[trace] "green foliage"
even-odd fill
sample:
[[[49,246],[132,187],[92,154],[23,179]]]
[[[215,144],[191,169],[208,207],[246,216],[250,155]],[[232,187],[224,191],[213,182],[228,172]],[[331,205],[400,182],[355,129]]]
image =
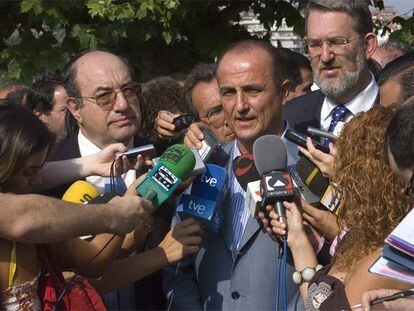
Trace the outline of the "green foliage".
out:
[[[264,40],[270,39],[270,29],[274,26],[279,27],[283,20],[299,34],[304,35],[304,19],[299,12],[306,6],[307,0],[246,0],[242,1],[224,0],[205,0],[201,1],[177,0],[70,0],[54,1],[32,0],[0,1],[0,19],[2,23],[0,30],[0,83],[8,82],[30,83],[33,78],[47,70],[62,72],[65,68],[65,64],[81,52],[88,49],[103,49],[110,50],[127,58],[134,69],[137,80],[142,81],[158,75],[174,72],[185,72],[199,61],[212,61],[229,43],[242,39],[250,38],[251,34],[238,24],[241,12],[252,9],[265,27],[265,32],[258,36]],[[413,18],[407,21],[402,21],[403,29],[392,35],[413,44]],[[381,8],[383,4],[383,0],[373,0],[374,5]]]

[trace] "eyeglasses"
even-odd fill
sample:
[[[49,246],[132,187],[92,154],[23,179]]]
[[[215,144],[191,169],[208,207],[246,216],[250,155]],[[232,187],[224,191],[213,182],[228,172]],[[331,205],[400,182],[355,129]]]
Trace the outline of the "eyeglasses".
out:
[[[322,52],[323,43],[326,43],[334,54],[342,54],[346,52],[347,45],[351,42],[359,39],[363,36],[359,36],[357,37],[352,39],[348,39],[341,37],[339,37],[329,38],[325,40],[315,39],[304,39],[303,42],[304,47],[307,47],[308,53],[312,55],[313,56],[317,56],[321,54]]]
[[[120,89],[117,89],[105,91],[93,97],[70,97],[67,99],[84,99],[94,103],[98,105],[102,110],[107,111],[111,111],[116,102],[118,93],[121,92],[129,104],[139,104],[139,95],[142,91],[141,85],[137,83],[132,83],[125,86]]]
[[[406,186],[405,195],[409,196],[413,196],[414,194],[414,173],[413,171],[411,178],[409,182]]]
[[[225,115],[223,110],[221,106],[217,107],[216,106],[213,110],[209,111],[206,115],[198,117],[200,118],[198,119],[206,118],[208,119],[211,125],[215,128],[219,128],[223,126],[225,119]]]

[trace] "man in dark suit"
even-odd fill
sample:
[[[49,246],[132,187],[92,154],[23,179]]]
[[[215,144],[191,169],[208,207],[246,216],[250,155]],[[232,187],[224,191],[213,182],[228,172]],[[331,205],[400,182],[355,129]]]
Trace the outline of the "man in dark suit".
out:
[[[79,129],[60,143],[50,160],[61,160],[94,154],[110,144],[115,143],[123,143],[127,148],[136,147],[143,144],[135,138],[137,132],[141,127],[141,109],[138,97],[141,91],[141,86],[132,80],[131,72],[126,62],[116,55],[101,51],[94,51],[84,54],[74,61],[70,67],[67,76],[66,88],[68,93],[67,106]],[[122,196],[128,186],[136,180],[138,173],[133,169],[119,177],[116,177],[113,183],[110,178],[95,176],[90,176],[85,179],[91,183],[101,192],[109,192],[114,190]],[[160,272],[149,276],[156,281],[144,284],[150,291],[143,294],[144,289],[137,293],[143,309],[162,309],[164,301],[161,289]],[[105,302],[108,309],[120,309],[127,310],[139,308],[135,296],[134,287],[130,287],[115,294]],[[150,248],[158,244],[169,229],[172,212],[168,209],[163,209],[162,215],[157,214],[153,224],[155,229],[147,240]],[[69,185],[65,185],[55,190],[54,194],[60,197]],[[147,282],[144,280],[139,283]]]
[[[305,12],[306,35],[304,41],[304,46],[308,51],[313,72],[314,82],[319,86],[319,90],[297,98],[287,103],[284,109],[284,116],[295,130],[306,135],[308,126],[315,127],[339,135],[343,125],[359,113],[368,110],[379,101],[379,91],[374,76],[367,67],[367,59],[371,57],[377,45],[377,40],[373,30],[372,17],[368,6],[368,2],[360,0],[348,0],[344,1],[330,0],[310,0]],[[308,140],[307,147],[298,149],[317,166],[326,177],[330,177],[333,173],[334,159],[336,152],[334,145],[330,144],[330,153],[325,153],[314,148],[312,142]],[[337,232],[336,221],[326,221],[334,216],[329,212],[315,208],[305,203],[303,217],[311,224],[321,232]],[[328,147],[328,140],[322,139],[323,143]]]
[[[274,134],[283,137],[288,126],[282,116],[282,106],[288,94],[289,84],[281,68],[278,56],[271,45],[256,41],[243,41],[231,46],[224,54],[218,63],[217,76],[222,106],[229,126],[234,132],[236,139],[223,147],[230,159],[226,166],[229,177],[227,196],[221,207],[223,214],[223,220],[218,235],[205,230],[199,252],[192,258],[187,258],[177,265],[165,270],[164,288],[171,302],[172,308],[178,310],[273,310],[282,306],[276,306],[275,290],[276,286],[276,271],[279,249],[279,244],[273,240],[262,230],[259,222],[251,215],[244,199],[245,192],[237,180],[232,167],[233,160],[241,154],[252,153],[253,142],[259,137],[266,134]],[[299,289],[292,281],[292,259],[288,253],[287,276],[287,303]],[[297,148],[287,143],[289,165],[293,164],[297,158]]]
[[[376,101],[378,89],[373,76],[366,66],[366,61],[374,52],[378,41],[373,31],[372,17],[366,2],[357,0],[341,1],[333,1],[311,0],[306,10],[305,16],[306,22],[306,36],[304,40],[304,45],[309,54],[315,83],[319,86],[319,90],[290,101],[286,106],[284,110],[285,117],[295,130],[307,134],[307,126],[312,126],[336,133],[340,132],[341,126],[359,112],[367,110],[373,106]],[[336,111],[341,111],[341,117],[335,124],[331,124]]]

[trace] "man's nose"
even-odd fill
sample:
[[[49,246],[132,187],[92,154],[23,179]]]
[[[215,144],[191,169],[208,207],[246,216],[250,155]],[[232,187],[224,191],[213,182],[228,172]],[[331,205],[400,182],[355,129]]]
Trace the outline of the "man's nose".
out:
[[[329,63],[334,58],[334,54],[330,45],[326,42],[322,43],[321,51],[321,55],[320,57],[322,62],[325,63]]]
[[[241,91],[237,93],[236,100],[236,105],[235,109],[237,112],[241,112],[249,109],[249,107],[247,99],[244,93],[244,92]]]
[[[113,110],[118,111],[123,111],[129,108],[129,104],[125,96],[121,90],[117,90],[116,92],[116,96],[115,103],[113,109]]]

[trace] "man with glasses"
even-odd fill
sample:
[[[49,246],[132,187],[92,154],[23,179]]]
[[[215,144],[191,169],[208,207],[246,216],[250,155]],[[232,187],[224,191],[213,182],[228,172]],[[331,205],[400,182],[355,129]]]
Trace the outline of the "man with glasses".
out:
[[[78,127],[78,131],[64,139],[57,147],[50,160],[63,160],[91,155],[96,153],[110,144],[115,143],[122,143],[128,148],[136,147],[141,144],[136,138],[137,131],[141,128],[141,109],[138,97],[141,91],[141,86],[132,80],[130,69],[124,60],[113,54],[101,51],[92,51],[82,55],[73,62],[68,71],[66,81],[66,88],[68,93],[67,106]],[[92,184],[101,192],[111,192],[115,190],[118,194],[123,195],[128,187],[138,178],[136,170],[130,170],[124,174],[112,180],[106,177],[96,176],[90,176],[85,179]],[[105,302],[108,309],[135,309],[135,296],[133,286],[113,294],[111,298],[105,297]],[[51,190],[52,194],[60,198],[71,184],[66,184]],[[137,161],[136,169],[140,165],[144,161]]]
[[[79,129],[76,133],[72,134],[60,143],[51,157],[52,160],[63,160],[93,154],[113,143],[122,143],[129,148],[139,145],[139,141],[134,141],[134,137],[141,126],[141,110],[138,99],[142,87],[132,80],[129,68],[121,58],[107,52],[93,51],[83,55],[73,62],[68,71],[66,85],[68,95],[67,106]],[[86,180],[90,182],[102,192],[109,192],[109,179],[97,176],[90,176]],[[135,170],[131,170],[121,176],[125,184],[119,179],[118,189],[120,193],[137,178]],[[67,185],[60,187],[55,195],[59,196],[67,189]]]
[[[344,1],[330,0],[311,0],[305,10],[305,19],[306,35],[304,39],[304,46],[309,54],[314,81],[321,89],[290,101],[283,111],[285,118],[296,131],[308,135],[307,130],[309,125],[339,135],[343,125],[360,112],[366,111],[379,102],[379,91],[374,76],[367,67],[366,62],[374,52],[377,45],[377,40],[373,30],[373,24],[367,1],[361,0],[348,0]],[[317,166],[325,176],[330,177],[333,171],[335,148],[327,139],[321,139],[325,146],[330,146],[330,153],[325,153],[315,148],[309,139],[306,148],[299,147],[299,150]],[[322,211],[309,205],[308,204],[303,216],[315,220],[315,225],[323,225],[325,217],[331,216],[328,211]],[[325,244],[324,251],[328,249],[330,244]],[[326,232],[323,227],[320,232]]]
[[[306,134],[308,125],[338,134],[343,124],[347,122],[358,113],[370,109],[378,100],[378,87],[372,74],[366,66],[366,61],[374,52],[377,45],[377,40],[373,30],[373,24],[367,1],[357,0],[338,1],[334,0],[311,0],[305,12],[306,26],[306,36],[304,40],[304,46],[309,55],[313,72],[314,82],[319,86],[319,90],[292,101],[285,108],[285,117],[296,130]],[[312,154],[308,154],[312,160]]]
[[[203,135],[199,127],[204,127],[212,131],[219,141],[224,144],[234,139],[234,134],[227,124],[220,100],[220,96],[216,76],[216,64],[210,64],[200,63],[191,70],[186,79],[184,87],[184,94],[186,102],[192,114],[195,115],[200,122],[191,125],[187,135]],[[174,132],[174,127],[173,123],[174,115],[166,111],[160,111],[156,123],[156,127],[159,137],[164,138],[174,138],[178,133]]]

